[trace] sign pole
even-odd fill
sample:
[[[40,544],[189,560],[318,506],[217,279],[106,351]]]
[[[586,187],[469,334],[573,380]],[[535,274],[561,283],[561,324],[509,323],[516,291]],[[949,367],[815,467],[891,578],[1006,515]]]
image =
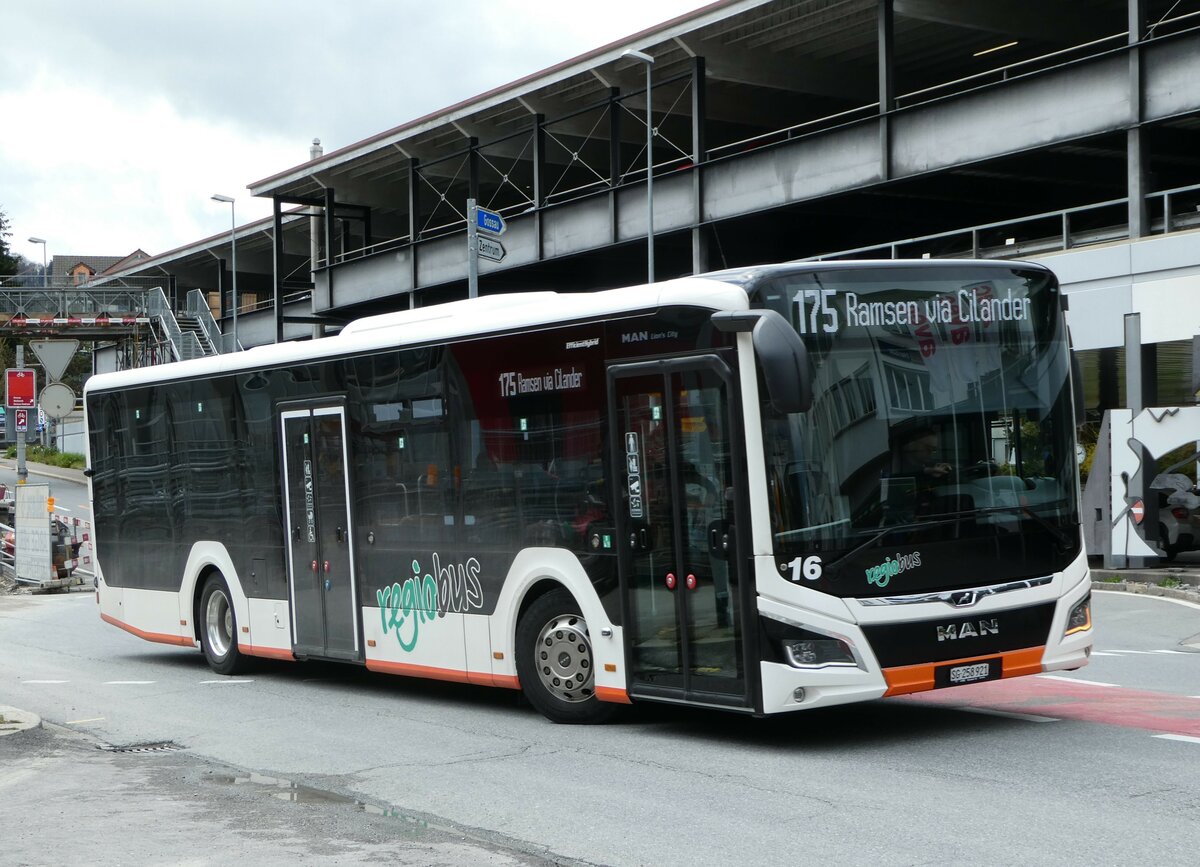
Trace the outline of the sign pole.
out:
[[[473,299],[478,297],[478,248],[477,225],[477,207],[475,198],[467,198],[467,205],[468,286],[469,292],[468,297]]]
[[[25,485],[27,480],[26,451],[26,436],[24,431],[18,431],[17,436],[17,485]],[[15,362],[18,369],[24,369],[24,343],[18,343],[15,348]],[[6,412],[15,412],[11,408]],[[12,422],[15,424],[15,417]]]

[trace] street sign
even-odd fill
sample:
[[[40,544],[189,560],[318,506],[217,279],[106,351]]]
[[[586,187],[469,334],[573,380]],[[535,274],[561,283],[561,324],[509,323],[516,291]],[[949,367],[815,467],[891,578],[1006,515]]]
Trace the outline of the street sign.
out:
[[[31,340],[29,345],[45,369],[48,379],[52,381],[60,380],[72,357],[79,348],[80,342],[74,339],[56,339],[52,340]]]
[[[9,408],[31,408],[36,406],[36,371],[26,368],[11,368],[6,370],[6,396],[5,405]]]
[[[1134,501],[1130,508],[1135,524],[1140,525],[1144,518],[1144,504],[1142,500],[1139,499]]]
[[[506,230],[506,224],[503,218],[499,213],[488,210],[481,207],[476,207],[476,224],[479,229],[497,236],[502,235]]]
[[[75,408],[76,397],[74,391],[64,383],[55,382],[46,386],[42,391],[39,397],[40,409],[51,418],[60,420],[66,418]]]
[[[28,431],[28,410],[24,409],[16,409],[15,413],[16,433],[22,433]]]
[[[479,255],[489,260],[497,262],[502,261],[506,254],[504,246],[497,240],[481,236],[477,236],[477,247]]]

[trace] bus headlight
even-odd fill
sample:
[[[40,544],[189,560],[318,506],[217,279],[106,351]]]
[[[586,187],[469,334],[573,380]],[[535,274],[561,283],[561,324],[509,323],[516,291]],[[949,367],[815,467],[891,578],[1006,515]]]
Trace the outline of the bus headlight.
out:
[[[789,663],[794,667],[801,668],[821,667],[828,665],[845,665],[856,666],[856,661],[850,648],[845,641],[829,638],[809,639],[788,639],[783,641],[783,647]]]
[[[1091,628],[1090,602],[1090,592],[1073,607],[1069,615],[1064,633],[1064,637],[1077,633],[1086,631]]]
[[[768,661],[787,664],[794,668],[805,669],[817,669],[829,667],[854,667],[865,671],[866,667],[853,643],[853,639],[849,636],[804,624],[798,621],[789,619],[777,613],[763,614],[759,619],[763,648],[769,648]]]

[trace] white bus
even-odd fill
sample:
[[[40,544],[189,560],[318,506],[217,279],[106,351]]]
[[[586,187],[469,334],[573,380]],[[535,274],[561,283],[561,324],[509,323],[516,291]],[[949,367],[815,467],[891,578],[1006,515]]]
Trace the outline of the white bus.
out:
[[[563,722],[601,721],[621,702],[665,701],[766,715],[1085,665],[1091,648],[1090,581],[1080,524],[1072,376],[1062,300],[1054,275],[1038,265],[969,261],[796,263],[756,267],[590,294],[531,293],[494,296],[363,318],[331,337],[92,377],[85,394],[100,616],[143,639],[201,649],[215,672],[232,675],[252,657],[338,660],[385,672],[518,689],[548,718]]]

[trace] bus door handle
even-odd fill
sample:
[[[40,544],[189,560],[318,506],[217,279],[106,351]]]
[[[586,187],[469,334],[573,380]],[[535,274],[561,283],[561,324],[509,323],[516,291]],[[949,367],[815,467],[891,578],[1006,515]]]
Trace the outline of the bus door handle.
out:
[[[336,538],[339,543],[345,541],[344,534],[344,529],[340,526],[336,528]]]
[[[733,535],[734,529],[732,523],[725,521],[714,521],[709,528],[709,550],[710,556],[720,559],[728,559],[733,542]]]

